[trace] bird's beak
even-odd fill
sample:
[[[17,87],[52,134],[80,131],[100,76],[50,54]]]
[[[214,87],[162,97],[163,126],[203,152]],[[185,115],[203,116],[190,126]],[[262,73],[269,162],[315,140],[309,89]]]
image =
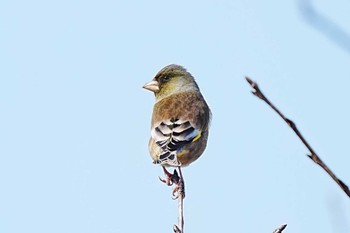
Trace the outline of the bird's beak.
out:
[[[155,93],[159,91],[159,83],[157,81],[153,80],[149,82],[144,85],[143,88],[144,88],[150,91],[155,92]]]

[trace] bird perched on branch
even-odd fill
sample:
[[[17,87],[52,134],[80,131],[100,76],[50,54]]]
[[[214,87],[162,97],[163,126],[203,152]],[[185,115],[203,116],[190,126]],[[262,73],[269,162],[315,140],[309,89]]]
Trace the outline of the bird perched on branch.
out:
[[[172,64],[165,67],[158,72],[152,81],[142,87],[153,92],[154,92],[156,101],[153,110],[151,125],[151,135],[149,143],[149,150],[152,158],[155,164],[160,164],[163,168],[167,179],[162,181],[170,185],[174,182],[174,175],[177,175],[175,170],[174,174],[169,173],[165,167],[179,167],[180,179],[183,179],[181,173],[180,167],[188,165],[199,158],[206,148],[208,136],[208,130],[211,117],[211,112],[201,93],[199,88],[192,75],[186,69],[181,66]]]

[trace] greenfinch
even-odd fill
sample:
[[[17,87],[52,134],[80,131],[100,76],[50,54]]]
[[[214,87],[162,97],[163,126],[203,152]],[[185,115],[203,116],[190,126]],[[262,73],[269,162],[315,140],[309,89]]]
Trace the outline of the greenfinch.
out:
[[[149,142],[149,152],[155,164],[159,164],[163,166],[180,167],[187,166],[199,158],[205,150],[207,144],[210,120],[211,120],[211,112],[193,76],[182,66],[172,64],[161,69],[151,81],[142,87],[155,93],[155,100],[151,123],[151,136]]]

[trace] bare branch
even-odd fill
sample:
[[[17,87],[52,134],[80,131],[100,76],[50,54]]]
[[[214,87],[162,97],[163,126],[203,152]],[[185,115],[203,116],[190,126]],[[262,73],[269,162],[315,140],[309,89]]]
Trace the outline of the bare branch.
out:
[[[273,233],[282,233],[283,231],[287,226],[287,224],[283,224],[283,225],[273,231]]]
[[[350,196],[350,191],[347,185],[339,179],[336,176],[329,168],[321,159],[305,139],[297,128],[294,122],[286,117],[269,101],[261,91],[256,83],[250,79],[251,78],[246,77],[247,82],[249,83],[254,90],[252,93],[259,98],[265,102],[283,119],[292,129],[307,148],[310,152],[311,153],[307,156],[314,162],[324,169],[339,186],[347,195],[349,198]]]
[[[183,205],[183,201],[185,197],[185,187],[184,180],[181,169],[180,167],[178,168],[179,172],[179,176],[176,182],[174,183],[177,185],[176,192],[177,190],[177,195],[175,199],[178,199],[178,225],[174,225],[173,227],[174,233],[184,233],[184,228]],[[176,169],[174,172],[175,173]]]

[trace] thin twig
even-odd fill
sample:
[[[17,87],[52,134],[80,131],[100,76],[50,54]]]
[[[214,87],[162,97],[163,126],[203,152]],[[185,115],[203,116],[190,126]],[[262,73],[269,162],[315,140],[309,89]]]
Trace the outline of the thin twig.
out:
[[[282,233],[283,231],[287,226],[287,224],[283,224],[283,225],[273,231],[273,233]]]
[[[307,148],[310,152],[311,153],[306,155],[314,162],[324,169],[347,195],[349,198],[350,196],[350,191],[347,185],[339,179],[336,176],[329,168],[321,159],[312,148],[305,139],[297,128],[294,122],[291,120],[285,117],[263,94],[256,83],[250,79],[251,78],[246,77],[247,82],[249,83],[254,90],[252,93],[259,98],[265,102],[283,119],[292,129]]]
[[[185,187],[184,180],[181,169],[179,166],[179,173],[178,188],[177,192],[178,192],[177,198],[178,200],[178,225],[174,225],[173,229],[175,233],[184,233],[184,226],[183,207],[183,202],[185,195]]]

